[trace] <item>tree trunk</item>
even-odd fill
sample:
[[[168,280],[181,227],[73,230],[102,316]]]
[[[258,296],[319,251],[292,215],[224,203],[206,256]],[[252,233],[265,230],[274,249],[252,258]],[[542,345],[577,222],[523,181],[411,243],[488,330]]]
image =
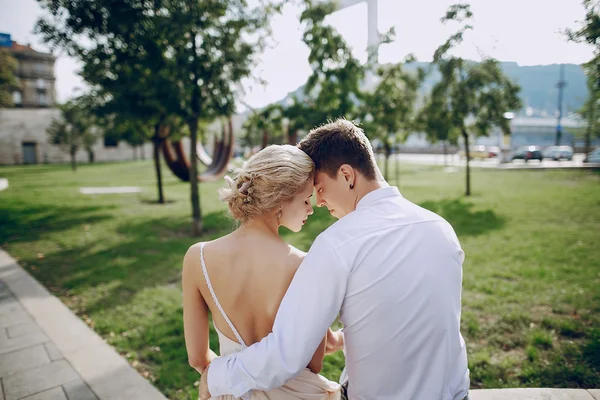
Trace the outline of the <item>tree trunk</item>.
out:
[[[162,144],[162,140],[159,136],[161,125],[160,123],[155,125],[155,134],[152,139],[153,145],[154,161],[156,174],[157,178],[158,194],[158,202],[164,205],[165,201],[163,194],[162,177],[161,173],[160,160],[160,148]]]
[[[145,154],[144,145],[143,143],[140,147],[141,151],[141,159],[144,160],[145,160]]]
[[[297,129],[293,129],[295,130],[288,131],[288,142],[289,144],[294,146],[297,145],[298,141],[298,131]]]
[[[385,143],[384,145],[385,159],[385,164],[384,169],[385,167],[384,174],[384,178],[387,182],[388,181],[389,177],[389,159],[391,152],[391,147],[389,143]]]
[[[197,82],[200,71],[199,58],[196,52],[196,32],[190,32],[192,40],[193,63],[192,70],[192,82],[193,88],[190,105],[191,107],[191,115],[188,121],[191,142],[190,151],[190,171],[192,214],[192,235],[199,236],[202,231],[202,224],[198,184],[198,170],[197,165],[198,159],[197,154],[198,132],[198,123],[201,107],[201,103],[200,88]]]
[[[447,152],[447,142],[445,139],[443,142],[444,161],[444,166],[446,167],[448,166],[447,157],[448,153]]]
[[[88,154],[88,162],[90,163],[94,163],[95,161],[95,155],[93,151],[94,150],[89,149],[87,150]]]
[[[465,195],[470,197],[471,193],[471,189],[470,170],[470,159],[469,142],[469,138],[467,132],[463,128],[462,133],[462,135],[464,139],[465,144],[466,164],[466,190]]]
[[[73,148],[73,146],[70,150],[70,154],[72,171],[75,172],[76,170],[76,148]]]
[[[202,231],[202,222],[200,204],[198,175],[196,150],[198,135],[198,118],[191,118],[189,125],[191,144],[190,167],[191,196],[192,210],[192,234],[195,236],[199,236]]]
[[[138,158],[137,153],[137,148],[136,146],[132,146],[132,150],[133,160],[136,161],[137,161]]]
[[[399,161],[399,153],[396,146],[395,161],[395,173],[396,185],[399,189],[400,178],[399,173],[400,173],[399,166],[400,162]]]
[[[265,129],[263,130],[262,143],[262,149],[263,149],[267,147],[269,143],[268,131]]]
[[[587,162],[589,153],[591,152],[591,135],[593,128],[593,123],[595,116],[595,107],[591,106],[589,111],[589,115],[588,124],[586,131],[585,138],[585,148],[584,152],[585,152],[584,162]]]

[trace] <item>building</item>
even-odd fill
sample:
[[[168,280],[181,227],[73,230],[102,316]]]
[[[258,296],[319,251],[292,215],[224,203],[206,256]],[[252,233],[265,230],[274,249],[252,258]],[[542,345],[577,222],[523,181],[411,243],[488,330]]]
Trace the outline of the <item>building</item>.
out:
[[[61,114],[57,107],[54,67],[56,57],[51,54],[36,51],[29,45],[22,45],[12,40],[9,34],[0,33],[0,48],[8,51],[17,61],[16,74],[18,89],[13,92],[14,107],[0,109],[0,165],[52,163],[69,163],[70,155],[63,148],[49,143],[47,130],[53,120],[60,118]],[[123,161],[152,156],[152,143],[147,143],[139,148],[133,148],[124,142],[110,143],[100,137],[92,147],[95,161]],[[76,155],[77,162],[88,162],[89,154],[81,148]]]
[[[10,53],[17,62],[17,68],[15,71],[18,89],[13,92],[13,102],[15,107],[32,108],[39,108],[54,107],[56,103],[54,65],[56,58],[52,54],[39,52],[35,50],[29,45],[24,45],[20,44],[15,41],[10,40],[10,46],[1,46]]]

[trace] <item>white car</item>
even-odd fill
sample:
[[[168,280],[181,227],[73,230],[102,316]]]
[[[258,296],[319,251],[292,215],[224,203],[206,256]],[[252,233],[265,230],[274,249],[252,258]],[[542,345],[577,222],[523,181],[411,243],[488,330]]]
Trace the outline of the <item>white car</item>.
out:
[[[574,152],[572,146],[551,146],[543,150],[543,158],[550,158],[556,161],[563,159],[570,161],[573,159]]]
[[[600,163],[600,148],[597,149],[588,154],[586,161],[586,162],[593,163]]]

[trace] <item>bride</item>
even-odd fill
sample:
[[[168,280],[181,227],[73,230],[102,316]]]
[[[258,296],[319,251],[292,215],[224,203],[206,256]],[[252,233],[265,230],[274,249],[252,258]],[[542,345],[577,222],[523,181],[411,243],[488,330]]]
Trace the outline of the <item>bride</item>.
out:
[[[288,145],[273,145],[264,149],[249,159],[242,168],[236,170],[234,179],[225,178],[229,186],[220,190],[221,200],[228,204],[229,212],[241,225],[230,234],[211,241],[195,244],[188,249],[183,262],[184,329],[186,346],[190,365],[201,373],[217,355],[209,349],[209,310],[218,336],[221,356],[233,353],[259,341],[270,333],[281,301],[293,277],[305,254],[282,240],[278,233],[279,226],[283,226],[298,233],[313,211],[310,199],[313,193],[314,164],[310,157],[296,147]],[[318,375],[322,367],[327,343],[327,332],[323,332],[323,339],[306,368],[280,388],[267,391],[254,391],[250,399],[296,399],[333,400],[340,399],[340,386]],[[233,399],[233,396],[220,396],[221,399]]]

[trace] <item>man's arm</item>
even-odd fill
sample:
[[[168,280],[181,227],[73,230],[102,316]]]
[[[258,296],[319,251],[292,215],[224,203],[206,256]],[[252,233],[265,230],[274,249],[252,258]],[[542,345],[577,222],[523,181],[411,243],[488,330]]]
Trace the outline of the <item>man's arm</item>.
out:
[[[315,241],[309,252],[297,271],[282,301],[275,320],[272,333],[260,341],[242,351],[228,356],[215,359],[207,370],[208,388],[212,396],[231,394],[239,398],[250,390],[269,390],[281,386],[307,366],[327,330],[338,314],[345,295],[349,270],[330,243],[321,235]]]

